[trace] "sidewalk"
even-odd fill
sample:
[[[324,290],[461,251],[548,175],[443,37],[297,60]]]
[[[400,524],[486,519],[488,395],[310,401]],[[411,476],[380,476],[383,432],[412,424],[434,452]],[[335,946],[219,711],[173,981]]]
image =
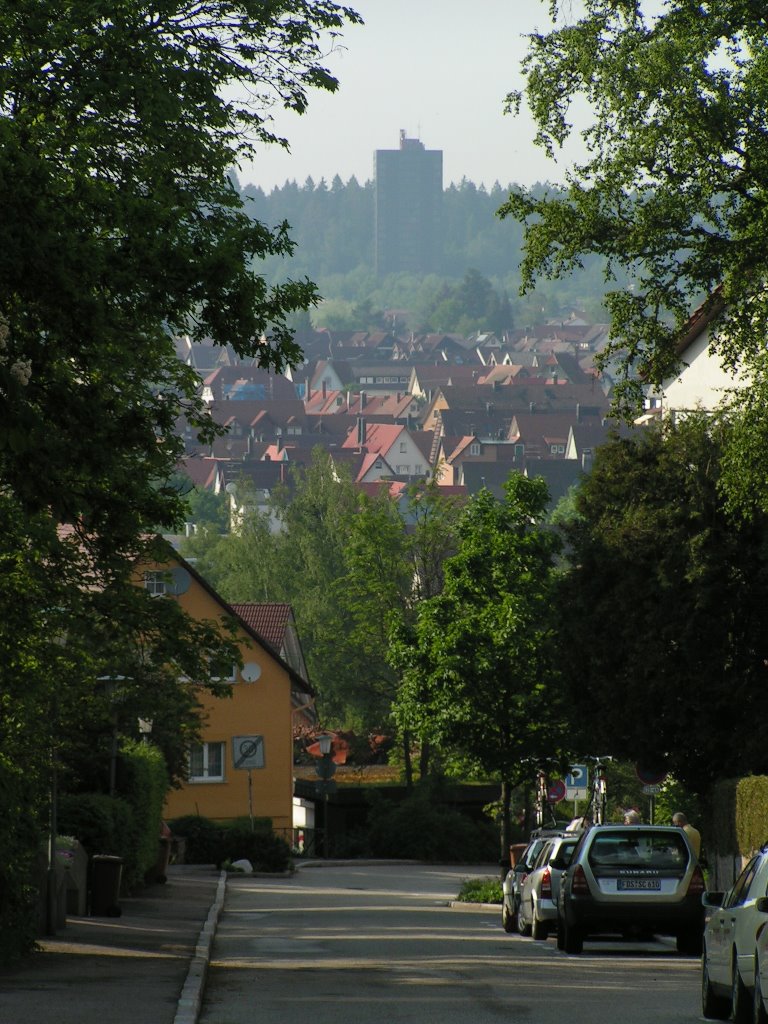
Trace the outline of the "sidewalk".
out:
[[[224,879],[212,866],[170,866],[167,883],[150,886],[136,896],[121,900],[122,915],[118,918],[70,917],[58,935],[39,939],[40,950],[19,966],[0,972],[0,1024],[195,1024],[211,943],[224,895]]]

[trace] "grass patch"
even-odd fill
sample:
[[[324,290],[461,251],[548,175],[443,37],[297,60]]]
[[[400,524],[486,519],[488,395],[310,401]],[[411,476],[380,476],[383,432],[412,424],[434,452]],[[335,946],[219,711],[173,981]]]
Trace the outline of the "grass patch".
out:
[[[503,896],[501,882],[495,879],[481,878],[464,880],[456,901],[471,903],[483,903],[502,904]]]

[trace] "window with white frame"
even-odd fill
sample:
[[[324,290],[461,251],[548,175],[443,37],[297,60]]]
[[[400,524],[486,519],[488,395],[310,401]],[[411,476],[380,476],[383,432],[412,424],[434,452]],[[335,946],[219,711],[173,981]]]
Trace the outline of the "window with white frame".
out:
[[[190,748],[189,757],[189,782],[199,782],[224,781],[225,742],[221,741],[195,744]]]
[[[407,442],[405,441],[401,441],[399,447],[400,454],[401,453],[405,453],[407,450]]]
[[[144,574],[144,587],[151,596],[163,596],[167,591],[168,573],[160,571],[146,571]]]
[[[470,443],[470,455],[475,456],[479,456],[481,453],[481,445],[478,443]]]

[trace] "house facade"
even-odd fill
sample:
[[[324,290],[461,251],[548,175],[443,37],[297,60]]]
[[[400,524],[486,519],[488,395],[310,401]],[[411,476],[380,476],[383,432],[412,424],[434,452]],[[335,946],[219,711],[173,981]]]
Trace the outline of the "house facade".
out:
[[[168,792],[163,814],[168,820],[191,813],[222,822],[251,815],[270,818],[276,832],[291,829],[293,818],[293,725],[296,709],[311,704],[312,692],[307,682],[260,634],[230,607],[184,559],[177,555],[164,563],[152,563],[142,567],[141,580],[160,600],[176,600],[193,619],[232,622],[242,661],[242,669],[233,664],[224,681],[231,685],[231,696],[218,698],[201,689],[199,697],[202,713],[201,741],[189,751],[189,775],[180,788]]]

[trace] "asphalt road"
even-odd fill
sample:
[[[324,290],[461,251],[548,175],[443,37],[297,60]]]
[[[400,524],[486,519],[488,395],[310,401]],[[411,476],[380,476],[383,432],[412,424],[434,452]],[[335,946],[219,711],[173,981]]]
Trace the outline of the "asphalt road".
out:
[[[696,959],[678,957],[671,942],[631,943],[586,942],[584,954],[575,958],[556,951],[554,938],[542,943],[503,933],[499,912],[448,907],[465,877],[493,876],[493,869],[430,866],[357,864],[307,867],[292,879],[234,878],[229,882],[227,899],[214,948],[201,1024],[286,1024],[300,1021],[312,1024],[478,1024],[530,1022],[537,1024],[688,1024],[699,1020],[699,965]]]

